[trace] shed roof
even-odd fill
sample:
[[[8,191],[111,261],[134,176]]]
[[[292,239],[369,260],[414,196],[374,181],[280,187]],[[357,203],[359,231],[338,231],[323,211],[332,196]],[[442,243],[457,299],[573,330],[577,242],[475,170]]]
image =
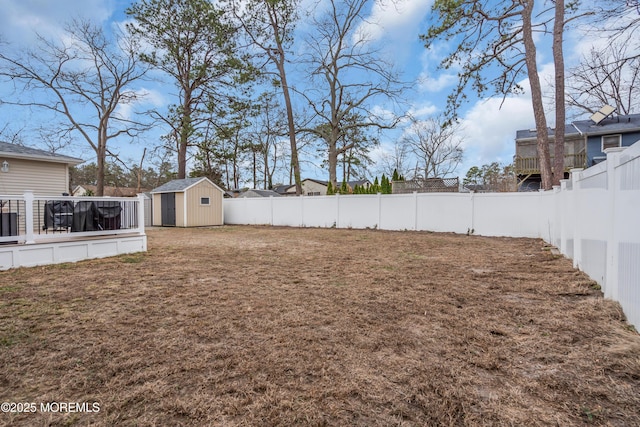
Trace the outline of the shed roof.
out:
[[[84,160],[77,158],[49,152],[42,150],[11,143],[4,142],[0,141],[0,157],[14,158],[32,160],[36,160],[66,164],[71,165],[76,165],[84,162]]]
[[[206,181],[212,185],[217,189],[223,193],[223,190],[206,177],[200,177],[196,178],[191,178],[179,179],[173,180],[162,185],[152,190],[151,193],[162,193],[183,192],[203,181]]]

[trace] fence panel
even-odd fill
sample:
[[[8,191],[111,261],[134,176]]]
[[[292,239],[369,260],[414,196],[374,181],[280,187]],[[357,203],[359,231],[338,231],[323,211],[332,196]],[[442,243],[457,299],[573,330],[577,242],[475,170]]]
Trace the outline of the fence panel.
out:
[[[337,226],[338,220],[339,198],[332,196],[319,196],[315,197],[301,197],[304,203],[303,212],[303,223],[305,227],[325,227],[327,228]]]
[[[380,219],[379,228],[389,230],[416,230],[416,220],[417,210],[416,206],[417,198],[422,195],[417,194],[403,194],[379,196],[380,210]]]
[[[473,215],[474,231],[478,235],[495,236],[526,237],[536,238],[540,236],[539,222],[541,193],[482,193],[474,195]]]
[[[607,185],[607,166],[604,162],[580,173],[574,183],[576,194],[576,207],[579,214],[575,219],[578,231],[574,248],[577,253],[576,265],[604,288],[606,294],[606,268],[608,231],[612,219],[610,215],[611,208],[608,204],[609,197]]]
[[[417,229],[427,231],[465,233],[469,232],[474,228],[473,223],[473,195],[469,194],[417,194]]]
[[[226,224],[266,225],[272,225],[272,214],[270,198],[241,198],[237,199],[225,199],[223,204],[224,208],[224,218]]]
[[[640,227],[637,222],[640,217],[640,142],[636,144],[619,154],[611,167],[615,189],[612,211],[613,218],[612,225],[613,252],[611,272],[607,279],[611,284],[611,298],[619,301],[629,321],[640,328]]]
[[[272,221],[272,225],[279,226],[289,226],[300,227],[304,226],[303,221],[303,209],[304,197],[274,197],[269,199],[271,202],[271,207],[273,214]]]
[[[380,228],[380,196],[376,195],[358,195],[356,196],[337,196],[339,207],[339,211],[337,227],[342,228]]]

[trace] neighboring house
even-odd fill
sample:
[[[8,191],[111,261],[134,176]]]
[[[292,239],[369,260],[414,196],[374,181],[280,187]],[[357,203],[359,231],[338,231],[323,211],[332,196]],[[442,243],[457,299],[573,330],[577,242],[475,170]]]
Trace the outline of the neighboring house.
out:
[[[271,190],[249,189],[239,194],[238,198],[250,198],[271,197],[281,197],[281,195],[275,191]]]
[[[224,221],[222,204],[224,191],[206,177],[173,180],[151,191],[153,198],[153,225],[185,227],[200,226],[222,225]]]
[[[135,188],[121,187],[108,186],[104,186],[104,196],[113,197],[135,197],[141,193],[145,193],[149,191],[149,189],[143,188],[139,191]],[[86,185],[78,185],[74,187],[72,195],[77,197],[82,196],[86,196],[87,194],[95,196],[97,191],[97,186],[93,185]]]
[[[314,196],[327,195],[328,181],[323,181],[312,179],[306,179],[302,181],[302,190],[303,195],[310,196]],[[371,184],[368,180],[356,180],[352,181],[347,181],[346,184],[349,190],[353,191],[357,185],[368,189]],[[342,186],[343,182],[338,182],[335,190],[338,191]]]
[[[609,148],[623,147],[627,147],[632,145],[640,140],[640,114],[631,114],[633,115],[618,116],[605,119],[596,125],[593,121],[589,120],[579,121],[573,122],[573,125],[580,135],[584,137],[586,142],[587,164],[587,168],[606,159],[604,151]]]
[[[27,191],[33,191],[34,195],[51,196],[57,196],[70,192],[69,167],[83,163],[82,159],[56,154],[41,150],[4,142],[0,142],[0,195],[20,195]]]
[[[593,120],[587,120],[575,121],[570,124],[565,125],[565,178],[568,178],[569,169],[590,167],[606,158],[604,150],[613,147],[629,146],[640,140],[640,114],[604,118],[597,123]],[[535,129],[517,130],[516,137],[515,172],[518,177],[519,189],[525,191],[536,190],[541,187],[541,178],[537,148],[537,134]],[[553,162],[554,144],[554,129],[549,128],[548,132],[550,143],[549,151]]]
[[[315,179],[308,178],[301,181],[302,189],[302,195],[309,196],[322,196],[327,194],[328,181],[324,181]],[[284,196],[296,196],[296,189],[295,185],[280,185],[275,187],[274,186],[274,191]],[[352,181],[347,181],[347,186],[352,192],[357,185],[368,189],[371,185],[371,182],[367,180],[356,180]],[[343,182],[338,182],[337,189],[341,188]]]
[[[273,188],[273,190],[282,196],[295,196],[296,194],[296,186],[294,185],[278,185]]]
[[[309,196],[316,196],[327,195],[328,181],[322,181],[308,178],[301,181],[302,189],[302,195]]]

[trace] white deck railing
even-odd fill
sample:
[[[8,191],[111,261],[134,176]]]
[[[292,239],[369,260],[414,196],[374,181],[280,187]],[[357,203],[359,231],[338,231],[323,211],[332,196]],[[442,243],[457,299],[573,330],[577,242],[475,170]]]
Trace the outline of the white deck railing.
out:
[[[90,237],[129,234],[144,235],[144,207],[142,195],[136,198],[96,197],[38,196],[30,192],[26,192],[22,195],[0,195],[0,244],[9,244],[14,243],[27,245],[55,241],[71,241]]]

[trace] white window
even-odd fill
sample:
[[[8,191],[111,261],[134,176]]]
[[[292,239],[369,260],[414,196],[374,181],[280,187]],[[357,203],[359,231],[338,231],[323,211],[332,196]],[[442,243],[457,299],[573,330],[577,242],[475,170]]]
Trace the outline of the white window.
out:
[[[621,135],[605,135],[607,136],[602,136],[602,152],[607,149],[609,148],[613,148],[620,147],[621,145]]]
[[[200,202],[201,205],[210,205],[210,198],[208,197],[201,197]]]

